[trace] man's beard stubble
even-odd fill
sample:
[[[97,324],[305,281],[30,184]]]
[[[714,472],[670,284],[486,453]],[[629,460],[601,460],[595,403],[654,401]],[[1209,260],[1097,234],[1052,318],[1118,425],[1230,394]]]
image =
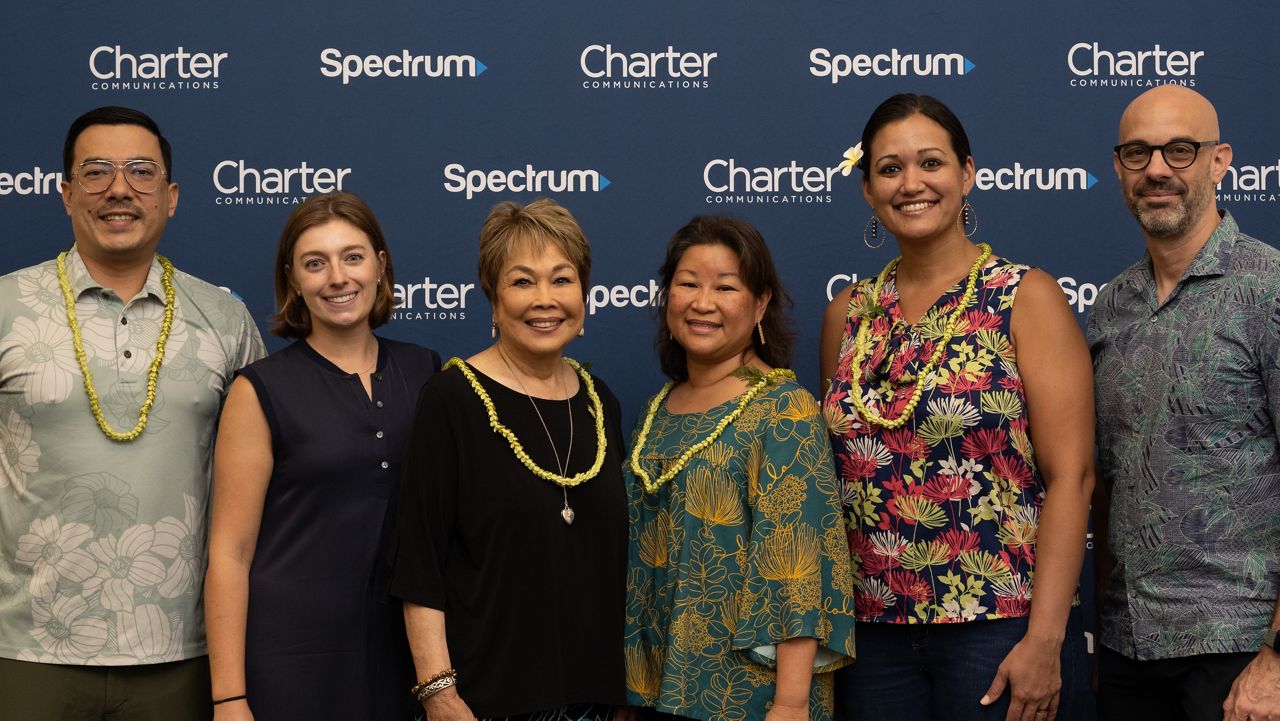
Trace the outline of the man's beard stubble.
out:
[[[1134,187],[1126,199],[1128,207],[1147,235],[1153,238],[1171,238],[1183,235],[1196,223],[1208,207],[1212,189],[1208,183],[1184,184],[1172,179],[1157,183],[1144,180]],[[1141,194],[1151,190],[1161,190],[1181,192],[1164,207],[1150,208],[1143,205]]]

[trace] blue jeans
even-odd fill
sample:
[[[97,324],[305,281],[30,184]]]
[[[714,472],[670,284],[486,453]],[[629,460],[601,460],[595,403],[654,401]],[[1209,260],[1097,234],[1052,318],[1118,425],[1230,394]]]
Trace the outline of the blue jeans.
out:
[[[857,662],[836,672],[836,696],[837,718],[846,721],[969,721],[1005,721],[1010,699],[1008,687],[993,705],[982,706],[979,702],[994,679],[998,667],[1012,647],[1024,636],[1028,625],[1025,618],[952,624],[904,625],[881,623],[859,623],[856,630]],[[1072,613],[1060,659],[1063,681],[1057,718],[1061,721],[1091,721],[1097,717],[1089,681],[1090,668],[1077,612]]]

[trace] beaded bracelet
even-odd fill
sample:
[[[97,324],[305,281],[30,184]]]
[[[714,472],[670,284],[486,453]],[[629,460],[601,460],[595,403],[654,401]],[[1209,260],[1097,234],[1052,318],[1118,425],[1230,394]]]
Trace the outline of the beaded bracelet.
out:
[[[456,670],[450,667],[434,675],[415,684],[410,690],[410,694],[417,697],[423,689],[443,678],[452,676],[456,681]]]
[[[421,688],[415,695],[417,702],[421,704],[432,696],[448,687],[455,685],[457,680],[456,674],[452,674],[438,679]]]

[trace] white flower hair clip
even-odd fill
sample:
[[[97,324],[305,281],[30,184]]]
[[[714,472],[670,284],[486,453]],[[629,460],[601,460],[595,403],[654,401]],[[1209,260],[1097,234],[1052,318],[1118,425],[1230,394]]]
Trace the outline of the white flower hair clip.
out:
[[[843,159],[837,169],[841,172],[842,176],[848,176],[858,164],[863,155],[860,141],[858,144],[847,149],[844,154]]]

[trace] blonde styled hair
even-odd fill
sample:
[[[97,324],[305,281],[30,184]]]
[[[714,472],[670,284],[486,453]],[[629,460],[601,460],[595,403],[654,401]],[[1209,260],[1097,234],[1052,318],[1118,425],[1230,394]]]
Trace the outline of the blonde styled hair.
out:
[[[481,287],[489,302],[493,304],[498,280],[504,264],[517,248],[526,244],[537,250],[553,247],[574,265],[578,275],[584,299],[588,293],[591,262],[590,246],[582,230],[571,213],[553,200],[542,198],[523,206],[513,201],[504,201],[496,205],[485,220],[479,235],[480,247],[479,251],[478,274]]]

